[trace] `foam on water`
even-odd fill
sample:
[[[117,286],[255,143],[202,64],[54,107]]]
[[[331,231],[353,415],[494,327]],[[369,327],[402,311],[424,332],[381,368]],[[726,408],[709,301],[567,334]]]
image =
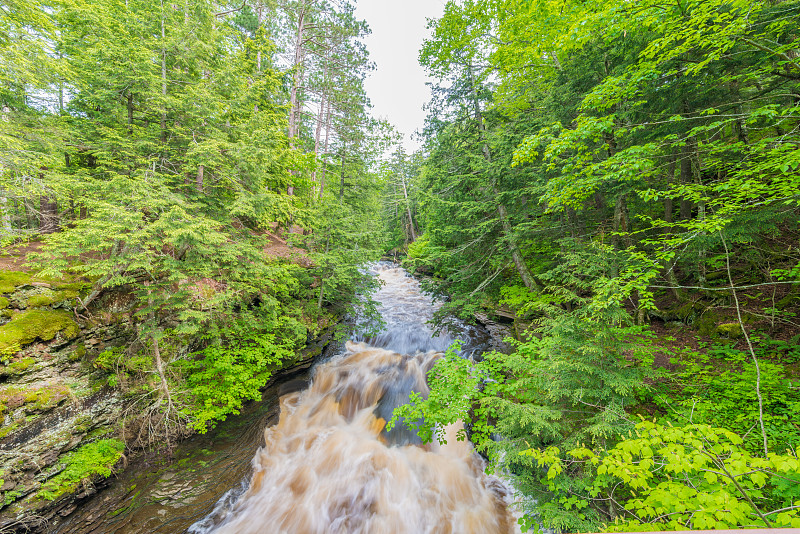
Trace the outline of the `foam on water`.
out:
[[[253,474],[246,484],[227,493],[209,516],[189,528],[193,534],[306,533],[498,533],[517,532],[516,521],[508,509],[512,494],[499,478],[484,473],[485,463],[468,442],[456,440],[460,424],[447,428],[447,445],[423,444],[402,425],[387,433],[384,427],[394,408],[406,401],[411,390],[426,394],[425,374],[454,339],[448,333],[435,334],[427,324],[437,307],[420,290],[417,281],[392,264],[378,264],[373,268],[384,284],[375,297],[386,326],[382,333],[359,342],[348,342],[344,353],[318,366],[308,389],[282,395],[279,423],[265,429],[265,444],[252,459]]]

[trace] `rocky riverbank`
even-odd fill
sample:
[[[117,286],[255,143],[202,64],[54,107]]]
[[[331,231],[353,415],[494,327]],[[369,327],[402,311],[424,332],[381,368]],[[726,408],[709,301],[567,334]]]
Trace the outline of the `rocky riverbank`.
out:
[[[56,280],[44,279],[22,271],[2,271],[0,275],[0,532],[48,532],[62,524],[93,495],[114,480],[107,477],[120,474],[129,464],[145,474],[148,469],[141,466],[153,461],[151,455],[131,449],[131,443],[126,443],[126,427],[135,426],[136,414],[131,412],[134,383],[121,388],[119,381],[136,361],[126,350],[136,343],[136,329],[132,319],[136,306],[135,296],[125,289],[105,290],[85,311],[81,305],[93,288],[87,279]],[[330,342],[336,324],[331,323],[316,340],[276,370],[270,382],[308,368]],[[80,524],[92,524],[94,520],[83,517]]]
[[[41,279],[21,271],[0,272],[0,360],[0,512],[0,532],[20,530],[46,523],[56,516],[69,514],[74,508],[73,500],[93,494],[99,482],[124,460],[124,445],[120,438],[120,421],[124,412],[124,403],[119,392],[108,386],[106,374],[93,365],[94,358],[108,349],[126,345],[133,335],[129,322],[134,299],[124,291],[108,292],[82,314],[76,313],[76,306],[91,288],[86,280],[64,281]]]

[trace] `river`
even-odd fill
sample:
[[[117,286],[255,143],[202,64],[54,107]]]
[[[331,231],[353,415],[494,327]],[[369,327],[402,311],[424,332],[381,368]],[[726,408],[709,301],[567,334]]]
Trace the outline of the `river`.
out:
[[[447,444],[424,444],[402,424],[388,433],[384,427],[394,408],[407,400],[411,390],[426,393],[425,374],[455,338],[449,333],[434,333],[428,323],[437,307],[420,289],[419,282],[393,263],[381,262],[371,268],[383,285],[374,297],[385,326],[378,335],[358,335],[339,353],[315,366],[309,382],[303,375],[266,393],[276,401],[261,403],[270,406],[231,420],[216,445],[213,440],[200,449],[207,459],[197,458],[198,444],[189,450],[184,468],[162,467],[162,475],[142,488],[128,475],[127,495],[114,511],[102,506],[103,493],[58,529],[59,534],[98,532],[137,534],[141,532],[184,532],[194,534],[317,533],[517,533],[516,521],[509,509],[513,494],[501,479],[485,473],[485,463],[468,442],[455,440],[459,427],[447,428]],[[464,342],[464,356],[478,355],[488,340],[481,330],[462,324],[455,335]],[[255,436],[264,428],[260,448]]]

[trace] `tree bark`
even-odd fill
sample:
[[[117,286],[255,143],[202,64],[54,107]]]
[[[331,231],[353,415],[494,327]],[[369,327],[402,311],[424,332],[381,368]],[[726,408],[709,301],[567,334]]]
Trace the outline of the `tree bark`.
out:
[[[0,191],[0,211],[2,215],[2,221],[3,235],[10,236],[12,229],[11,218],[10,214],[8,210],[8,201],[7,197],[3,191]]]
[[[595,206],[597,210],[602,212],[606,208],[606,204],[603,195],[596,191],[595,191],[593,195]]]
[[[303,43],[303,39],[305,27],[305,4],[298,12],[298,23],[295,41],[293,82],[290,94],[290,106],[289,127],[288,136],[291,148],[294,148],[294,140],[299,130],[298,123],[300,105],[298,91],[302,83]]]
[[[315,141],[314,147],[315,161],[315,167],[312,173],[312,195],[312,199],[316,196],[317,182],[317,170],[316,165],[320,158],[320,146],[324,117],[326,101],[326,94],[323,90],[322,98],[321,96],[319,111],[316,118]]]
[[[129,134],[132,133],[133,117],[133,113],[134,109],[133,104],[133,94],[129,93],[127,96],[127,104],[126,102],[128,120],[127,118],[128,130]]]
[[[622,235],[615,236],[615,241],[617,248],[626,248],[632,246],[632,241],[629,231],[630,233],[629,221],[627,211],[627,203],[626,201],[627,193],[618,196],[615,206],[614,215],[614,231]]]
[[[44,195],[40,196],[40,210],[41,216],[40,233],[45,234],[51,234],[57,232],[59,228],[59,219],[57,201],[51,197]]]
[[[326,175],[327,168],[326,163],[327,155],[329,147],[329,137],[331,126],[331,103],[329,98],[327,105],[326,116],[325,137],[323,155],[326,158],[323,158],[322,173],[319,186],[319,196],[321,199],[324,192]]]
[[[414,221],[412,216],[405,178],[404,174],[400,174],[401,181],[403,188],[403,192],[406,206],[406,210],[409,221],[409,228],[411,236],[411,242],[416,241],[417,237],[415,230]]]
[[[197,191],[202,193],[204,189],[204,165],[200,164],[198,168],[196,180],[196,187]]]
[[[700,167],[699,150],[696,138],[692,138],[691,147],[691,164],[693,181],[698,187],[702,185],[702,180]],[[700,286],[706,286],[706,249],[702,245],[698,251],[698,270],[699,276],[698,280]],[[701,221],[705,221],[706,215],[706,203],[701,200],[698,204],[698,217]]]
[[[289,145],[293,150],[295,147],[295,139],[299,133],[299,124],[301,103],[298,92],[303,82],[302,65],[304,60],[303,55],[303,39],[305,27],[305,22],[306,8],[304,3],[298,13],[298,24],[296,34],[294,56],[294,66],[293,81],[290,94],[290,111],[288,133]],[[294,195],[294,186],[290,184],[287,188],[287,195]],[[296,177],[296,170],[291,170],[290,174]]]

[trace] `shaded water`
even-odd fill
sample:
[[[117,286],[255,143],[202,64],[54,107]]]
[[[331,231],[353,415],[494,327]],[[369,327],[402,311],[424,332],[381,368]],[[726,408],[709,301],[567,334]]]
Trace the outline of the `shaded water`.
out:
[[[424,374],[454,339],[448,332],[435,335],[427,324],[437,307],[420,290],[418,282],[394,264],[379,263],[372,270],[385,283],[375,297],[386,326],[377,336],[360,336],[314,370],[311,383],[301,370],[294,379],[266,390],[262,402],[250,405],[206,436],[195,436],[179,445],[174,461],[158,457],[125,470],[111,485],[47,531],[59,534],[131,534],[188,532],[195,534],[262,533],[410,533],[437,532],[470,533],[517,532],[515,522],[506,509],[511,496],[501,480],[483,473],[484,463],[468,443],[455,440],[456,427],[447,429],[450,438],[445,446],[421,444],[402,424],[389,433],[383,428],[394,407],[406,401],[412,388],[425,393]],[[479,354],[490,340],[482,330],[461,325],[457,337],[465,342],[464,355]]]
[[[411,390],[426,393],[425,374],[453,340],[449,334],[434,335],[426,323],[436,307],[420,291],[418,282],[394,265],[382,263],[373,268],[384,284],[376,296],[386,327],[382,333],[359,342],[348,342],[344,353],[317,367],[309,389],[281,396],[279,423],[265,429],[265,443],[252,459],[253,474],[246,486],[222,499],[212,514],[189,529],[192,534],[319,533],[514,533],[517,523],[508,511],[510,492],[498,478],[484,474],[484,463],[468,442],[456,441],[457,425],[447,429],[447,445],[421,445],[409,431],[399,428],[387,434],[385,425],[395,407],[406,400]],[[468,331],[458,334],[471,347],[478,341]]]

